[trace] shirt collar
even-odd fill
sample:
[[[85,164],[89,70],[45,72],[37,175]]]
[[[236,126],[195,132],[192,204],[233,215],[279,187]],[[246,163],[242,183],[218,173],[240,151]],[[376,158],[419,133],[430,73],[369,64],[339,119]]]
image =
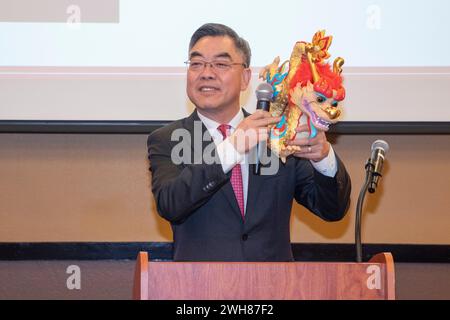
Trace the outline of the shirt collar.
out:
[[[201,114],[197,111],[197,113],[200,119],[203,123],[211,135],[216,131],[217,131],[218,126],[222,123],[219,123]],[[243,109],[239,109],[238,113],[232,118],[228,124],[229,125],[231,126],[231,130],[234,131],[239,124],[244,118],[244,114],[242,110]]]

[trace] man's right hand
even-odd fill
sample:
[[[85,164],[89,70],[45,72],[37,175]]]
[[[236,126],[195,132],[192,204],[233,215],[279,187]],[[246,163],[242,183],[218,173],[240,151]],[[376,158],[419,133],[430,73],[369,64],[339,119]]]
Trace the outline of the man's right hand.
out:
[[[257,110],[255,112],[240,122],[233,134],[229,137],[230,141],[236,150],[241,154],[245,154],[254,147],[261,141],[267,140],[269,136],[269,126],[273,125],[281,121],[281,117],[273,117],[269,112],[261,110]]]

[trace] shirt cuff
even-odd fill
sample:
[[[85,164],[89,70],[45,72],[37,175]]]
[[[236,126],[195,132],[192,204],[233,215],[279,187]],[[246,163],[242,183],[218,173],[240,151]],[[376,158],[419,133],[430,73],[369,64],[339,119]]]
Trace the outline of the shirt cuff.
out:
[[[230,142],[228,138],[220,142],[216,147],[217,153],[219,158],[221,162],[222,168],[226,175],[233,167],[242,162],[245,158],[245,154],[241,154],[236,150],[231,142]]]
[[[322,174],[329,177],[333,177],[336,175],[337,169],[337,162],[335,154],[333,149],[331,145],[330,144],[330,149],[328,155],[323,159],[321,161],[315,162],[311,160],[312,165],[315,169],[316,170]]]

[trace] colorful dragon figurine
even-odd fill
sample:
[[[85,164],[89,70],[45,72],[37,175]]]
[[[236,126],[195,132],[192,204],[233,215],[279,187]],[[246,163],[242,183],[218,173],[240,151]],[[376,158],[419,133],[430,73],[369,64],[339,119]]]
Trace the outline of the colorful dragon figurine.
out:
[[[269,112],[274,116],[282,116],[281,121],[271,129],[269,146],[285,163],[286,157],[301,149],[300,147],[287,145],[287,141],[294,140],[299,134],[295,129],[301,124],[307,124],[310,132],[302,132],[303,136],[312,138],[317,135],[317,130],[327,131],[330,124],[336,123],[341,113],[341,102],[345,97],[345,90],[342,84],[341,72],[344,62],[343,58],[336,58],[333,64],[333,68],[324,60],[330,57],[328,50],[332,41],[332,36],[325,36],[325,30],[320,30],[314,36],[311,43],[297,42],[294,47],[290,59],[279,66],[280,58],[275,58],[273,62],[261,70],[259,76],[273,86],[274,93]]]

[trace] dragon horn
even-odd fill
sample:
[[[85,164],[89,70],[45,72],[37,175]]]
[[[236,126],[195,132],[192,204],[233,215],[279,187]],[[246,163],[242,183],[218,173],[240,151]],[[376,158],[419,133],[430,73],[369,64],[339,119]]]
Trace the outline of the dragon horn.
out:
[[[311,69],[311,71],[313,78],[313,83],[316,83],[320,78],[319,74],[318,73],[314,62],[313,61],[311,52],[308,49],[307,54],[307,59]]]
[[[340,57],[339,57],[335,59],[333,65],[333,72],[340,75],[342,72],[342,67],[344,63],[344,59]]]

